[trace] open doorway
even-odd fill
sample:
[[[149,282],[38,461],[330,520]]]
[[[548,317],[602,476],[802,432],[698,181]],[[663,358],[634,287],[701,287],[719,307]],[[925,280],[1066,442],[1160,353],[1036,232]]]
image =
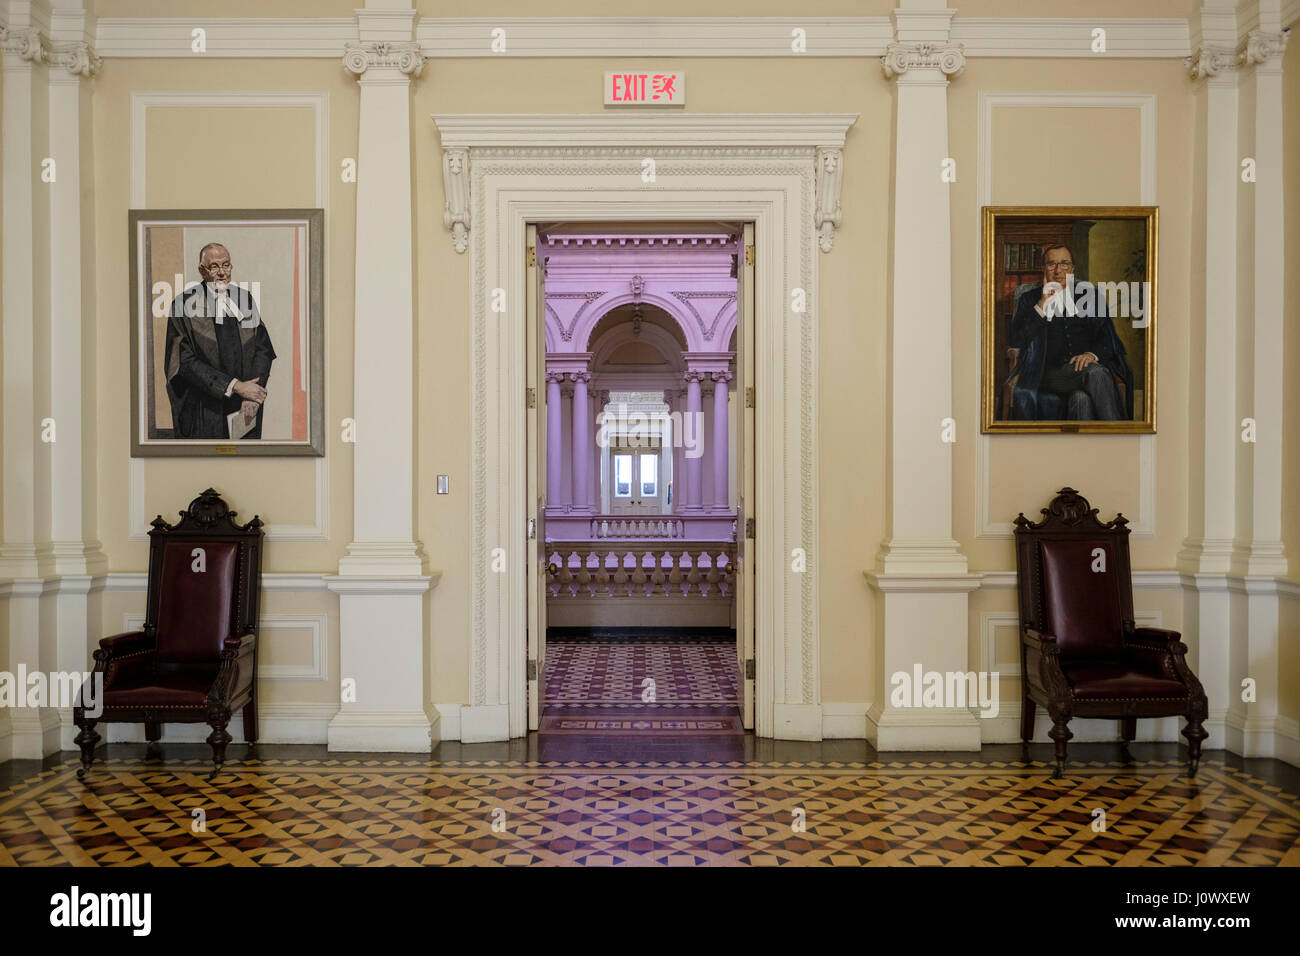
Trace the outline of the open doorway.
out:
[[[754,234],[752,223],[535,223],[528,226],[528,507],[530,515],[527,660],[529,729],[556,735],[739,735],[754,727],[753,571],[744,505],[753,501],[754,445],[752,395]]]

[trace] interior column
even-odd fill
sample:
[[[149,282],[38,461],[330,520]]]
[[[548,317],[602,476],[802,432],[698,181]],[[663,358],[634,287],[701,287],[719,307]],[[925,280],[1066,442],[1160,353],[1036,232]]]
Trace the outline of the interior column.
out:
[[[360,110],[355,245],[354,416],[358,437],[351,450],[354,472],[353,539],[328,586],[340,596],[340,674],[352,686],[327,731],[330,750],[428,752],[439,738],[437,710],[426,708],[423,603],[430,581],[414,531],[414,377],[413,248],[410,83],[422,70],[423,58],[414,39],[415,9],[393,10],[391,0],[368,0],[366,9],[358,11],[360,42],[347,44],[343,64],[360,79]]]
[[[978,750],[981,740],[980,720],[965,708],[904,708],[891,705],[891,675],[921,666],[924,671],[968,672],[968,595],[978,584],[952,535],[952,445],[941,440],[942,421],[955,416],[963,429],[979,428],[977,416],[956,412],[952,400],[952,321],[950,192],[940,173],[948,151],[947,78],[961,72],[965,63],[961,46],[947,42],[953,11],[935,0],[913,0],[894,13],[898,42],[892,43],[881,63],[887,78],[897,78],[890,386],[892,392],[891,469],[888,533],[869,578],[883,594],[883,650],[868,718],[868,735],[877,750],[922,749]]]
[[[686,450],[684,466],[686,475],[686,492],[683,512],[697,514],[701,512],[702,488],[702,446],[698,443],[702,438],[701,430],[699,426],[702,420],[702,400],[700,383],[705,373],[695,370],[689,370],[684,374],[687,385],[686,408],[683,418],[683,432],[693,437],[697,443],[695,448]]]
[[[562,403],[560,385],[563,373],[548,371],[546,375],[547,391],[546,397],[547,419],[546,449],[547,461],[547,478],[546,499],[548,506],[552,506],[561,499],[563,438],[562,429]]]
[[[728,372],[714,372],[712,376],[715,382],[713,420],[713,443],[714,495],[715,509],[719,511],[729,511],[728,457],[729,453],[728,418],[728,383],[733,376]]]
[[[590,479],[591,471],[590,459],[593,441],[590,429],[592,421],[588,405],[588,384],[591,376],[587,370],[569,373],[574,383],[572,442],[573,503],[572,508],[573,513],[591,514]]]

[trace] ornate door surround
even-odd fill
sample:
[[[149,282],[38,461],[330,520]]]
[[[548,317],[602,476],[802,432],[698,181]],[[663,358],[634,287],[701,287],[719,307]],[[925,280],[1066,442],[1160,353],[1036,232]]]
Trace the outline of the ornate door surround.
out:
[[[817,257],[830,249],[838,222],[843,141],[857,114],[659,115],[613,113],[590,115],[462,115],[433,117],[443,146],[444,220],[457,252],[468,252],[471,278],[471,607],[470,702],[461,709],[462,741],[506,740],[526,733],[526,642],[527,598],[524,542],[528,517],[525,488],[525,247],[528,222],[754,221],[756,227],[755,382],[756,408],[756,519],[756,735],[786,739],[822,739],[819,675],[817,524]],[[799,547],[807,556],[807,571],[792,572],[792,552]],[[491,571],[496,548],[505,549],[507,572]],[[806,312],[792,311],[794,289],[805,290]],[[504,293],[505,314],[491,310]]]

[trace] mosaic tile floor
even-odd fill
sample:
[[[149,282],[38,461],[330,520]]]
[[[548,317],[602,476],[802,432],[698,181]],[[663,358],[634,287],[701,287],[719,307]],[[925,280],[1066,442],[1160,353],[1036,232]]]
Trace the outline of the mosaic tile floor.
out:
[[[1222,754],[1206,754],[1195,783],[1188,783],[1179,760],[1152,760],[1132,765],[1103,760],[1079,762],[1063,780],[1052,781],[1049,761],[914,758],[882,761],[693,761],[662,763],[435,759],[397,755],[239,760],[234,752],[226,774],[209,785],[200,748],[174,748],[195,756],[147,765],[140,749],[118,744],[96,768],[92,787],[77,783],[72,755],[28,776],[12,776],[0,793],[0,865],[184,866],[347,865],[854,866],[865,865],[1300,866],[1300,797],[1225,762]],[[1107,811],[1105,832],[1091,829],[1096,807]],[[192,831],[195,808],[206,813],[206,832]],[[320,752],[315,748],[278,747],[277,752]]]
[[[548,713],[575,708],[714,708],[736,704],[738,680],[735,643],[709,642],[694,643],[612,639],[604,641],[548,641],[544,670],[545,688],[543,699]],[[643,700],[647,679],[653,681],[654,701]]]

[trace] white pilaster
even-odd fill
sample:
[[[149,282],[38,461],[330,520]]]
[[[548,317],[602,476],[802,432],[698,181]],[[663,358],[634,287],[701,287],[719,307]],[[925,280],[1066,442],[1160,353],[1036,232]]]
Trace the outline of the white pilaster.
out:
[[[1193,435],[1189,443],[1190,467],[1201,470],[1201,483],[1191,482],[1189,500],[1189,535],[1179,555],[1179,568],[1185,574],[1183,636],[1189,647],[1192,665],[1202,682],[1209,700],[1206,749],[1224,746],[1225,721],[1236,697],[1230,659],[1232,627],[1231,599],[1227,578],[1233,558],[1236,486],[1235,462],[1239,441],[1237,410],[1237,201],[1241,183],[1238,150],[1238,90],[1235,17],[1232,0],[1210,0],[1201,11],[1197,48],[1187,62],[1192,81],[1205,84],[1202,92],[1206,158],[1204,258],[1205,265],[1203,358],[1198,389],[1203,416],[1203,434]]]
[[[355,254],[354,414],[358,435],[354,447],[354,533],[336,577],[327,579],[340,604],[341,677],[355,681],[355,701],[345,700],[329,726],[328,739],[331,750],[429,751],[439,738],[438,713],[426,696],[423,616],[425,592],[431,586],[414,532],[413,220],[410,112],[410,84],[424,63],[413,37],[415,10],[382,0],[372,0],[358,14],[359,42],[347,44],[343,65],[360,78],[360,107]]]
[[[1256,181],[1239,186],[1244,229],[1239,286],[1247,286],[1251,308],[1240,313],[1238,368],[1250,370],[1238,386],[1239,416],[1255,419],[1257,441],[1245,444],[1239,454],[1235,572],[1241,575],[1234,612],[1233,676],[1237,691],[1229,719],[1232,729],[1241,733],[1240,752],[1246,756],[1273,756],[1278,717],[1280,647],[1278,579],[1288,573],[1281,537],[1283,407],[1283,296],[1287,262],[1285,248],[1282,131],[1282,58],[1286,43],[1277,5],[1260,1],[1254,29],[1249,32],[1237,58],[1244,94],[1242,132],[1248,137],[1243,154],[1255,158]],[[1240,703],[1239,685],[1244,676],[1255,680],[1256,700]]]
[[[898,39],[881,59],[885,76],[896,79],[895,188],[891,386],[893,397],[889,531],[869,580],[882,592],[884,628],[880,675],[867,723],[876,749],[979,749],[980,723],[971,711],[895,708],[890,702],[890,675],[921,664],[923,671],[967,671],[968,592],[976,586],[952,533],[952,446],[941,439],[942,421],[953,416],[951,366],[950,195],[940,171],[948,152],[947,85],[965,67],[962,47],[947,42],[953,11],[928,0],[907,0],[894,13]]]

